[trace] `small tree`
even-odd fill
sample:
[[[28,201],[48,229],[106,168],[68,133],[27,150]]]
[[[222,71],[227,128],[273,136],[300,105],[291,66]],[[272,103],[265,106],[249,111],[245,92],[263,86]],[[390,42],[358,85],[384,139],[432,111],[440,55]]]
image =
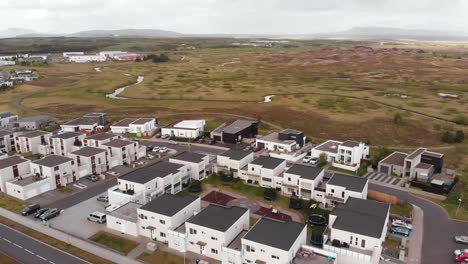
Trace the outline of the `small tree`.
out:
[[[442,142],[447,143],[453,143],[454,141],[454,136],[450,131],[446,131],[442,134],[441,138]]]
[[[461,130],[457,130],[459,131],[456,131],[454,138],[454,142],[459,143],[463,142],[464,140],[464,132]]]
[[[404,124],[403,123],[403,118],[400,113],[396,113],[394,116],[394,123],[398,125]]]

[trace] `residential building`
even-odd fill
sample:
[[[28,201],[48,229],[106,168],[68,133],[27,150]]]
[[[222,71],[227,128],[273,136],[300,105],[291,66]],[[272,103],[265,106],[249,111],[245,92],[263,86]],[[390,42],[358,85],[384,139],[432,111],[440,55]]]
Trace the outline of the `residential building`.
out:
[[[258,139],[257,138],[256,145],[259,148],[266,149],[270,151],[292,152],[301,148],[305,145],[306,138],[303,132],[298,130],[290,129],[285,129],[279,132],[274,132]]]
[[[10,128],[22,130],[22,129],[27,130],[36,130],[45,128],[50,125],[53,121],[53,118],[48,116],[33,116],[35,117],[30,117],[22,118],[18,120],[11,123]]]
[[[68,156],[74,160],[77,167],[77,174],[79,178],[87,176],[92,174],[97,175],[111,169],[109,154],[106,149],[101,148],[89,147],[83,147],[76,151],[69,153]]]
[[[140,54],[132,53],[125,53],[127,52],[119,54],[115,54],[111,57],[115,60],[120,61],[130,61],[143,60],[144,58],[144,56]]]
[[[256,138],[258,131],[258,121],[250,120],[237,120],[232,123],[228,125],[224,124],[219,127],[210,133],[211,138],[217,141],[221,142],[234,144],[239,143],[245,138]]]
[[[9,124],[17,120],[18,120],[18,116],[13,114],[9,112],[0,112],[0,128],[4,128],[5,127]]]
[[[419,148],[409,154],[401,152],[395,152],[380,161],[378,165],[378,171],[387,174],[393,174],[407,178],[411,180],[415,179],[421,181],[429,182],[433,180],[433,175],[442,173],[444,158],[444,154],[429,151],[425,148]]]
[[[83,55],[86,53],[82,52],[63,52],[63,57],[67,57],[75,55]]]
[[[307,240],[307,225],[302,223],[290,221],[286,222],[282,222],[262,217],[242,239],[242,243],[243,263],[286,264],[292,263],[302,245],[306,244]],[[230,263],[227,258],[225,263]]]
[[[121,134],[129,133],[142,134],[150,133],[151,134],[156,128],[156,119],[154,118],[126,118],[114,124],[110,127],[112,132],[112,133]]]
[[[168,230],[174,230],[185,223],[184,222],[193,216],[201,210],[201,202],[199,197],[187,195],[175,195],[165,194],[149,202],[138,209],[139,223],[138,222],[139,230],[139,235],[140,235],[165,243],[169,243]]]
[[[324,249],[330,251],[337,253],[341,263],[378,263],[381,255],[382,245],[385,239],[387,232],[390,210],[390,205],[376,201],[359,199],[351,197],[346,202],[335,207],[329,216],[329,224],[324,236]],[[350,248],[337,248],[331,245],[334,240],[334,244],[346,245]],[[358,255],[365,256],[359,260],[355,259],[352,262],[352,258]]]
[[[187,250],[199,254],[221,261],[222,259],[223,248],[230,244],[236,237],[244,231],[248,230],[250,226],[249,209],[234,206],[229,208],[219,206],[210,204],[210,205],[185,222],[185,229],[187,236]]]
[[[143,158],[146,154],[146,147],[142,146],[141,148],[138,142],[126,140],[119,139],[115,139],[107,143],[102,144],[100,147],[108,150],[110,156],[109,156],[111,167],[113,167],[121,165],[130,164],[141,158]]]
[[[106,222],[107,228],[115,230],[122,234],[125,234],[133,236],[138,236],[138,218],[137,211],[143,204],[132,202],[128,202],[118,207],[110,206],[106,208],[107,213],[106,218]]]
[[[87,137],[84,139],[83,140],[83,146],[96,147],[98,147],[115,139],[121,138],[120,137],[120,136],[109,133],[99,133]]]
[[[177,164],[165,161],[161,161],[151,166],[139,169],[118,178],[117,185],[108,190],[109,202],[111,204],[119,206],[128,202],[134,202],[144,204],[166,193],[171,194],[176,194],[182,190],[182,185],[187,186],[189,181],[188,171],[188,167],[181,164]]]
[[[41,131],[32,131],[15,137],[15,142],[16,150],[21,153],[28,153],[35,154],[44,153],[43,148],[47,147],[49,139],[52,135],[52,133]]]
[[[62,131],[67,132],[78,132],[82,131],[86,132],[90,132],[98,130],[103,127],[106,123],[105,117],[105,113],[89,113],[79,118],[72,120],[61,125],[61,127]]]
[[[54,135],[49,138],[49,144],[50,154],[55,154],[63,156],[67,156],[69,152],[70,153],[79,149],[82,145],[82,140],[87,136],[77,132],[65,132],[58,134]]]
[[[356,171],[360,168],[361,160],[369,158],[369,146],[362,142],[353,141],[349,140],[343,142],[339,141],[329,140],[315,147],[311,151],[311,156],[315,158],[320,158],[323,154],[328,162],[332,162],[332,166],[335,167],[351,171]]]
[[[196,153],[192,152],[182,152],[175,156],[174,156],[169,159],[170,162],[185,165],[187,165],[189,174],[193,180],[202,180],[206,178],[208,174],[207,172],[210,168],[209,169],[210,160],[209,155]]]
[[[283,173],[286,168],[286,160],[265,156],[261,156],[256,159],[250,163],[240,171],[239,177],[245,181],[250,184],[254,184],[259,185],[266,188],[275,188],[281,191],[283,179]]]
[[[218,172],[222,171],[232,173],[234,177],[238,177],[238,174],[241,169],[254,160],[254,153],[245,151],[231,149],[223,153],[217,155],[217,160],[215,168],[215,171]]]
[[[323,181],[324,173],[324,169],[319,167],[315,167],[307,165],[295,164],[285,171],[283,175],[282,188],[282,193],[285,195],[290,195],[299,197],[306,200],[316,199],[317,195],[314,189],[318,188]]]
[[[78,177],[76,173],[75,161],[71,158],[58,155],[50,155],[43,158],[31,162],[31,171],[34,175],[39,176],[42,178],[49,178],[52,184],[52,189],[55,189],[56,187],[65,186],[71,183],[77,181]]]
[[[97,54],[68,54],[68,56],[67,57],[69,62],[81,63],[96,62],[103,62],[107,60],[107,58],[108,57]]]
[[[368,189],[368,180],[367,178],[348,175],[336,173],[334,173],[326,184],[325,189],[324,201],[323,201],[326,206],[331,206],[335,205],[339,203],[344,203],[351,197],[361,199],[367,199]]]
[[[5,130],[0,130],[0,153],[6,153],[17,150],[16,149],[15,146],[15,138],[13,132]]]
[[[31,170],[30,169],[30,161],[20,156],[13,156],[5,158],[0,160],[0,191],[6,192],[6,183],[13,180],[30,175]]]
[[[206,121],[204,120],[187,120],[178,122],[172,124],[161,128],[161,136],[168,136],[178,138],[186,138],[193,139],[197,138],[202,135]]]

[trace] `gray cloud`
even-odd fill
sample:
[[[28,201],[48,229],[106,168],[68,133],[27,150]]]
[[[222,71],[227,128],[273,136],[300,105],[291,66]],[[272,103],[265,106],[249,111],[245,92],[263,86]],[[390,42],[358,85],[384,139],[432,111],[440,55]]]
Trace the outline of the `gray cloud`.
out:
[[[468,1],[460,0],[294,0],[129,0],[1,0],[0,5],[2,16],[1,30],[13,27],[29,28],[42,32],[56,32],[67,33],[92,29],[149,28],[172,30],[184,33],[229,33],[302,34],[342,30],[358,26],[369,26],[468,31]]]

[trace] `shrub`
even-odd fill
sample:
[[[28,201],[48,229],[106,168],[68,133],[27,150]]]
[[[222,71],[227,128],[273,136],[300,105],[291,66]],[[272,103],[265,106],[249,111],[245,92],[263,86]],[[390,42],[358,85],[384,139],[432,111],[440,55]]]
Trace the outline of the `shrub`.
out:
[[[457,130],[459,131],[456,131],[454,138],[454,142],[456,143],[460,143],[464,141],[464,132],[461,130]]]
[[[453,133],[452,133],[449,131],[445,131],[441,136],[441,138],[442,142],[447,143],[454,143],[455,138],[454,137]]]
[[[400,113],[396,113],[394,116],[394,123],[398,125],[404,124],[403,123],[403,118]]]

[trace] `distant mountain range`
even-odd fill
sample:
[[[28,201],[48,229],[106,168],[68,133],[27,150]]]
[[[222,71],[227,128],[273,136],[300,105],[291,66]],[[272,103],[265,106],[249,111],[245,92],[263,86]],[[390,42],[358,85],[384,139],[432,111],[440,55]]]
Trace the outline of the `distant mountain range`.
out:
[[[84,31],[68,34],[41,33],[33,30],[21,28],[11,28],[6,30],[0,31],[0,38],[10,38],[14,37],[19,38],[46,37],[67,37],[90,38],[113,37],[133,37],[156,38],[200,37],[237,38],[285,38],[308,39],[318,38],[327,39],[375,39],[398,40],[435,41],[468,41],[468,33],[463,32],[449,31],[424,30],[376,27],[357,27],[345,31],[314,34],[297,35],[291,34],[231,34],[185,34],[172,31],[153,29],[130,29],[108,30],[96,30]]]

